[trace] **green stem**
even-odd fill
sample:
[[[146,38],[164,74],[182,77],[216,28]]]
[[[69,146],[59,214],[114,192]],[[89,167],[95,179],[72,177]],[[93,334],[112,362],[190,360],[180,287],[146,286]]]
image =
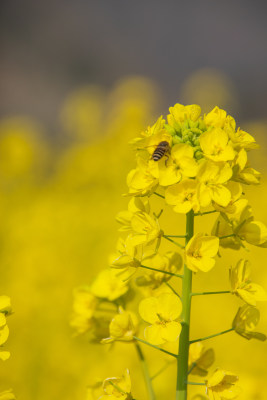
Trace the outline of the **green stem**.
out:
[[[148,368],[144,355],[140,346],[138,342],[136,340],[135,343],[136,348],[143,372],[144,377],[146,384],[147,389],[149,397],[149,400],[156,400],[156,397],[153,389],[152,382],[149,372]]]
[[[151,380],[154,380],[156,378],[168,368],[171,364],[171,362],[166,363],[161,369],[159,369],[151,378]]]
[[[167,282],[165,282],[165,285],[169,287],[174,294],[180,298],[182,298],[180,296],[172,286]]]
[[[171,272],[158,269],[142,265],[139,265],[139,267],[150,270],[163,273],[164,274],[165,274],[181,278],[183,277],[183,275],[177,274]]]
[[[194,214],[194,216],[201,216],[205,215],[220,212],[216,210],[211,210],[213,211],[199,212]]]
[[[182,284],[182,308],[183,306],[182,317],[183,322],[179,342],[179,355],[177,363],[177,381],[176,396],[176,400],[187,400],[187,381],[188,369],[189,341],[190,321],[191,299],[192,277],[192,272],[185,264],[184,268],[184,272]],[[193,236],[194,232],[194,213],[192,209],[186,216],[186,233],[185,246]]]
[[[157,196],[162,198],[165,199],[165,196],[162,195],[156,192],[154,192],[155,196],[156,194]]]
[[[230,329],[223,331],[220,332],[209,336],[193,340],[190,341],[190,344],[197,342],[203,341],[214,337],[219,336],[232,331],[234,330],[234,328],[230,328]]]
[[[183,249],[184,249],[184,246],[176,242],[167,236],[165,235],[162,236],[167,240],[171,242],[177,246]]]
[[[165,237],[171,238],[169,237],[180,238],[186,238],[186,235],[165,235]]]
[[[132,337],[135,339],[135,340],[145,344],[158,350],[176,358],[178,357],[177,355],[166,350],[161,348],[146,341],[135,336]]]
[[[206,384],[205,383],[191,382],[187,381],[186,383],[190,385],[195,385],[206,386]]]
[[[227,235],[219,237],[220,241],[222,239],[231,238],[229,237],[234,237],[237,235],[235,234],[231,234]]]
[[[206,295],[220,294],[231,293],[231,291],[216,291],[212,292],[195,292],[191,293],[191,296]]]
[[[188,376],[197,365],[197,363],[195,362],[193,362],[189,370],[188,371]]]

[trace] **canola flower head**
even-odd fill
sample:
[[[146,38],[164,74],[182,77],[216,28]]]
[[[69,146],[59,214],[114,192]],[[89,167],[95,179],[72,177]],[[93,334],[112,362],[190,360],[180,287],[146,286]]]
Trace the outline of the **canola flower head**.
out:
[[[139,305],[139,313],[143,320],[151,324],[151,325],[146,328],[144,334],[146,339],[151,343],[157,345],[169,342],[173,342],[177,340],[181,331],[181,324],[177,320],[181,313],[182,309],[182,304],[180,299],[175,295],[171,293],[165,293],[155,297],[149,297],[142,300]]]
[[[213,268],[215,264],[214,258],[217,254],[219,249],[219,241],[218,237],[214,236],[209,236],[202,233],[198,233],[191,238],[186,246],[185,251],[185,262],[188,268],[194,272],[202,271],[203,272],[207,272]]]
[[[264,289],[259,285],[254,283],[249,279],[251,270],[250,264],[248,260],[242,259],[238,261],[236,266],[231,268],[229,272],[230,276],[230,280],[231,288],[232,292],[242,299],[247,303],[255,307],[257,301],[267,301],[267,295]]]
[[[241,391],[239,387],[234,384],[238,381],[238,376],[237,376],[231,372],[220,369],[217,369],[213,374],[208,380],[206,384],[206,392],[210,400],[223,400],[228,399],[226,400],[235,399],[239,395]]]

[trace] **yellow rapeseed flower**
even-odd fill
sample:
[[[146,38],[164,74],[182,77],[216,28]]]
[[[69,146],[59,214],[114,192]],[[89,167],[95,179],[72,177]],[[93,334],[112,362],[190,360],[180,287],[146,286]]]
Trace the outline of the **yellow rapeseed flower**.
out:
[[[223,128],[226,122],[227,118],[227,112],[222,109],[221,109],[217,106],[216,106],[207,114],[204,115],[204,120],[205,124],[209,127],[216,127]]]
[[[131,241],[131,246],[145,245],[149,245],[153,244],[156,240],[160,240],[163,234],[163,232],[160,228],[159,222],[157,218],[153,216],[153,217],[148,214],[144,212],[138,212],[133,215],[131,222],[131,227],[132,231],[131,231],[129,240]]]
[[[126,240],[119,238],[117,245],[117,254],[110,256],[111,265],[112,267],[121,269],[125,268],[127,269],[131,267],[136,268],[140,265],[142,259],[143,251],[143,246],[141,245],[137,246],[133,246],[131,236],[127,236]]]
[[[2,347],[3,344],[7,341],[9,334],[9,329],[7,325],[6,316],[10,314],[11,314],[12,310],[11,307],[10,298],[7,296],[2,295],[1,297],[0,295],[0,346]],[[10,356],[10,352],[0,350],[0,360],[4,360],[3,361],[7,360]]]
[[[149,169],[148,160],[144,160],[138,157],[137,164],[137,168],[130,171],[127,176],[127,184],[129,188],[129,195],[136,196],[145,196],[150,194],[154,192],[154,191],[158,185],[158,180],[151,173]]]
[[[169,342],[173,342],[177,340],[181,331],[181,324],[177,320],[181,313],[182,309],[182,304],[179,298],[174,293],[165,293],[157,297],[150,297],[141,301],[139,305],[139,312],[142,318],[151,325],[145,329],[145,338],[151,343],[157,345]]]
[[[242,183],[250,185],[252,184],[257,186],[260,182],[261,173],[253,168],[251,168],[249,163],[248,160],[247,153],[243,147],[239,152],[234,160],[232,165],[233,169],[233,179]]]
[[[104,380],[102,388],[103,388],[103,395],[99,397],[99,399],[97,400],[132,400],[131,389],[131,381],[129,371],[127,369],[122,377],[114,377],[108,378]]]
[[[206,350],[201,342],[195,342],[190,345],[189,350],[189,354],[188,369],[192,375],[205,376],[208,374],[208,369],[213,363],[215,359],[214,350],[212,349],[208,349]]]
[[[93,324],[93,317],[97,307],[98,301],[96,297],[91,293],[89,288],[83,287],[85,288],[78,288],[74,290],[73,313],[70,321],[70,325],[74,328],[77,334],[82,334],[91,329]]]
[[[122,276],[115,270],[111,268],[107,268],[109,269],[102,270],[98,275],[94,281],[91,286],[91,292],[95,297],[106,299],[110,301],[113,301],[125,294],[128,290],[128,284]]]
[[[229,272],[230,272],[230,280],[232,292],[241,298],[247,303],[255,307],[257,301],[267,301],[267,295],[263,288],[259,285],[251,282],[250,278],[249,280],[251,270],[249,261],[242,259],[238,261],[236,266],[231,268]]]
[[[182,258],[180,254],[176,252],[167,252],[162,255],[160,253],[149,255],[151,256],[145,256],[143,260],[144,264],[149,267],[161,270],[162,272],[154,271],[148,271],[143,275],[136,278],[136,284],[139,286],[151,286],[152,289],[156,289],[164,282],[166,282],[171,279],[172,276],[165,273],[164,272],[169,272],[174,273],[182,267]]]
[[[11,389],[0,393],[0,400],[15,400],[15,396],[12,391]]]
[[[168,124],[176,130],[179,130],[180,126],[180,124],[187,120],[196,121],[197,121],[200,116],[201,112],[201,109],[199,105],[194,105],[196,104],[185,106],[177,103],[174,106],[169,108],[170,114],[167,116]]]
[[[219,128],[213,128],[205,132],[201,135],[199,139],[201,148],[205,157],[212,160],[216,162],[224,162],[229,160],[233,160],[236,154],[232,146],[229,142],[229,138],[227,133],[223,129]]]
[[[175,185],[168,187],[165,192],[165,199],[167,203],[173,206],[173,210],[176,212],[185,214],[189,212],[192,208],[195,212],[199,211],[200,207],[197,195],[198,183],[194,180],[190,179],[186,179],[181,182]]]
[[[208,395],[210,400],[226,400],[235,399],[239,395],[241,391],[239,387],[235,386],[235,384],[238,380],[238,376],[230,372],[218,368],[208,380],[206,384],[206,392]]]
[[[150,205],[149,201],[147,197],[134,197],[129,201],[128,205],[128,209],[123,211],[119,212],[116,218],[117,222],[118,222],[123,226],[118,230],[121,231],[126,231],[126,232],[131,230],[131,220],[135,212],[144,212],[148,214],[149,214],[150,210]]]
[[[240,183],[232,181],[228,181],[225,186],[226,188],[230,193],[231,197],[230,201],[226,207],[222,206],[217,203],[214,202],[213,205],[214,208],[219,211],[226,214],[235,214],[238,212],[239,206],[239,200],[242,195],[242,186]]]
[[[248,304],[244,304],[243,306],[239,308],[235,317],[233,321],[232,326],[237,334],[249,340],[253,338],[262,341],[266,341],[266,335],[258,332],[253,332],[258,323],[260,318],[260,313],[258,309]]]
[[[245,241],[253,245],[263,247],[267,246],[267,227],[260,221],[255,221],[250,207],[246,199],[240,199],[235,204],[235,214],[224,214],[220,215],[214,225],[213,232],[221,238],[220,243],[222,247],[238,249],[243,245],[242,242]],[[224,238],[224,236],[229,236],[231,237]]]
[[[208,236],[202,233],[198,233],[193,236],[187,244],[185,250],[185,263],[189,269],[195,272],[202,271],[207,272],[214,267],[215,263],[214,257],[217,255],[219,248],[219,239],[215,236]]]
[[[119,311],[110,322],[109,329],[110,334],[109,338],[103,339],[101,343],[110,343],[114,341],[120,341],[129,342],[133,340],[133,336],[136,335],[139,322],[135,313],[129,311],[125,311],[122,307],[119,307]]]
[[[231,179],[232,175],[232,170],[228,163],[216,163],[206,160],[201,165],[197,177],[200,183],[198,188],[198,192],[199,202],[202,207],[206,207],[210,205],[212,201],[225,208],[230,202],[231,198],[231,193],[225,184]]]
[[[161,160],[156,162],[152,160],[150,162],[150,170],[152,175],[159,180],[159,184],[162,186],[167,186],[172,185],[181,181],[183,177],[195,177],[197,173],[198,165],[194,157],[194,151],[193,147],[188,144],[181,143],[173,146],[168,160],[162,158]]]

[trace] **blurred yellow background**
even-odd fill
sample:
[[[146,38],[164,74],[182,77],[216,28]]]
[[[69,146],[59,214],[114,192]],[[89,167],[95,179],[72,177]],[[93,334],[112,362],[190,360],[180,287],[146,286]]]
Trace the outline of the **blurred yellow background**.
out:
[[[72,303],[72,292],[75,287],[90,283],[99,271],[108,265],[108,256],[114,250],[118,236],[115,218],[118,211],[126,208],[128,200],[121,195],[126,192],[126,175],[135,164],[134,154],[127,143],[163,112],[160,92],[155,83],[141,77],[130,77],[119,81],[109,91],[97,86],[81,87],[67,95],[58,116],[61,128],[54,139],[48,135],[45,127],[26,116],[9,116],[0,120],[0,235],[1,293],[11,297],[14,313],[9,319],[10,337],[5,347],[11,351],[11,358],[0,366],[1,379],[0,391],[12,387],[19,400],[35,400],[60,399],[69,400],[86,398],[86,386],[99,378],[121,375],[126,367],[130,368],[133,384],[133,394],[139,400],[146,398],[135,350],[131,344],[117,344],[109,351],[107,347],[88,343],[84,337],[74,337],[69,325]],[[267,221],[266,192],[267,188],[266,145],[267,120],[238,120],[239,104],[237,90],[230,78],[216,70],[201,69],[190,75],[184,82],[176,102],[199,103],[205,112],[217,105],[235,117],[242,128],[252,134],[262,147],[253,154],[252,165],[262,172],[262,185],[245,188],[257,220]],[[233,332],[204,343],[207,348],[214,345],[216,358],[215,365],[239,374],[242,390],[241,400],[267,400],[267,354],[266,343],[245,340]],[[194,298],[192,314],[192,338],[205,336],[229,328],[238,307],[242,302],[230,295]],[[210,274],[198,274],[194,281],[195,287],[205,290],[228,290],[228,268],[240,258],[240,252],[222,250],[222,256]],[[242,256],[252,260],[252,280],[267,288],[266,250],[249,246],[249,252],[243,251]],[[154,381],[159,399],[168,398],[174,389],[175,369],[174,365]],[[186,219],[167,208],[162,217],[162,225],[173,232]],[[165,356],[145,347],[153,374],[164,364]],[[267,334],[267,310],[265,304],[260,304],[261,318],[258,330]],[[213,215],[199,218],[196,229],[212,228]],[[155,208],[160,208],[161,203],[159,199],[155,201]],[[192,387],[191,393],[202,392]]]

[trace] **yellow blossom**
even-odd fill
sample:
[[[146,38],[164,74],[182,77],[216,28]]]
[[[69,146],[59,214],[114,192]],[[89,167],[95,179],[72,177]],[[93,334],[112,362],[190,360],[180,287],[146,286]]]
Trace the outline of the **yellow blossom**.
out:
[[[242,186],[238,182],[228,181],[225,186],[230,193],[231,197],[230,201],[226,207],[224,207],[214,202],[213,205],[215,209],[223,213],[228,214],[235,214],[238,212],[239,206],[239,202],[238,202],[242,194]]]
[[[193,236],[187,244],[185,250],[185,263],[189,269],[195,272],[202,271],[207,272],[214,267],[215,263],[214,257],[217,255],[219,247],[219,239],[215,236],[208,236],[202,233],[198,233]]]
[[[157,144],[161,141],[166,140],[166,141],[170,140],[170,136],[166,131],[164,127],[165,125],[165,121],[161,115],[157,120],[154,125],[150,126],[148,126],[147,130],[141,132],[141,137],[135,138],[129,143],[135,146],[133,147],[139,150],[143,149],[150,152],[151,154],[154,150],[152,149],[153,145]],[[155,141],[153,144],[153,140],[155,140]],[[162,135],[166,135],[167,136],[162,136]],[[151,148],[148,147],[152,146]]]
[[[261,174],[256,170],[250,167],[247,157],[247,152],[242,148],[237,155],[233,163],[233,169],[234,173],[233,176],[233,180],[235,180],[248,185],[252,184],[256,185],[260,183],[260,178]]]
[[[0,297],[0,313],[5,313],[3,314],[7,315],[11,314],[12,311],[10,299],[8,296],[3,295],[1,296]]]
[[[160,240],[161,236],[162,236],[163,232],[160,228],[159,222],[157,218],[151,216],[144,212],[138,212],[133,215],[131,222],[131,228],[132,230],[129,236],[128,240],[130,240],[132,246],[144,245],[148,245],[153,244],[156,240]]]
[[[204,121],[207,126],[209,126],[223,128],[227,118],[227,112],[222,109],[221,109],[217,106],[213,108],[213,110],[208,113],[209,114],[204,115]]]
[[[160,294],[160,297],[150,297],[141,301],[139,307],[139,312],[142,318],[151,325],[145,329],[145,338],[151,343],[157,345],[167,342],[173,342],[177,340],[181,331],[181,324],[177,320],[182,310],[182,304],[179,298],[174,294],[170,293]]]
[[[264,334],[257,332],[253,332],[258,323],[260,318],[260,313],[258,309],[248,304],[244,304],[243,306],[239,308],[237,313],[233,321],[232,326],[236,333],[249,340],[253,338],[262,341],[266,341],[266,337]]]
[[[170,114],[167,116],[168,124],[176,130],[180,129],[180,124],[182,123],[186,120],[196,121],[199,117],[201,113],[201,109],[199,105],[194,105],[196,104],[190,105],[185,106],[183,105],[178,103],[171,107],[169,108]]]
[[[103,388],[103,395],[99,397],[99,399],[97,400],[132,400],[131,389],[131,381],[129,371],[127,369],[122,377],[114,377],[108,378],[104,380],[102,388]]]
[[[238,380],[238,376],[230,372],[218,368],[208,380],[206,384],[206,392],[208,395],[210,400],[226,400],[235,399],[239,395],[241,391],[239,387],[235,386],[235,384]]]
[[[197,179],[199,180],[200,184],[198,188],[198,195],[200,204],[202,207],[206,207],[210,205],[212,201],[225,208],[229,203],[231,199],[231,193],[225,184],[229,181],[232,175],[232,171],[231,167],[227,164],[223,163],[214,163],[206,159],[201,165],[198,174]]]
[[[116,218],[117,222],[118,222],[123,226],[118,230],[123,231],[127,231],[131,230],[131,220],[135,212],[144,212],[149,214],[150,210],[150,206],[149,201],[147,197],[134,197],[129,201],[128,206],[128,210],[126,210],[119,212]]]
[[[231,268],[229,272],[230,272],[230,280],[232,292],[241,298],[247,303],[255,307],[257,301],[267,301],[267,295],[263,288],[259,285],[251,282],[249,278],[251,270],[249,261],[242,259],[238,261],[236,266]]]
[[[133,340],[133,336],[136,335],[138,326],[138,320],[136,315],[132,312],[123,310],[123,308],[119,306],[119,313],[114,316],[110,323],[109,328],[110,335],[109,338],[103,339],[101,343],[110,343],[114,341],[123,341],[128,342]]]
[[[74,328],[77,334],[81,334],[87,331],[92,327],[93,323],[93,318],[96,308],[98,304],[98,301],[95,296],[91,293],[89,288],[83,287],[85,288],[78,288],[74,290],[73,314],[70,321],[70,325]]]
[[[247,149],[245,150],[257,149],[259,146],[256,142],[254,137],[245,131],[238,128],[237,130],[233,130],[233,131],[229,133],[230,138],[234,148],[237,149]]]
[[[0,393],[0,400],[15,400],[15,397],[11,389]]]
[[[166,189],[165,196],[166,203],[174,206],[173,208],[175,212],[187,214],[192,208],[195,212],[199,210],[200,206],[198,201],[197,194],[198,183],[194,180],[186,179],[181,182],[175,185],[171,186]]]
[[[128,284],[120,274],[112,268],[107,268],[109,269],[102,270],[98,275],[94,281],[91,286],[91,293],[95,296],[99,298],[103,298],[111,301],[115,300],[125,294],[128,290]]]
[[[149,168],[148,161],[139,157],[137,160],[137,168],[130,171],[127,177],[127,184],[129,188],[129,195],[136,196],[145,196],[150,194],[154,191],[158,184],[158,180],[152,175]]]
[[[201,342],[195,342],[190,345],[189,350],[189,354],[188,369],[192,375],[205,376],[208,374],[207,368],[208,369],[213,363],[215,358],[213,349],[208,349],[206,350]]]
[[[167,186],[172,185],[181,181],[182,177],[195,177],[197,173],[198,166],[196,161],[194,158],[194,151],[193,147],[188,144],[181,143],[173,146],[169,157],[167,161],[163,158],[156,162],[152,160],[149,163],[151,173],[154,177],[158,179],[161,186]]]
[[[131,236],[127,236],[126,240],[119,238],[117,245],[117,252],[116,254],[111,256],[110,258],[111,266],[115,268],[120,268],[118,269],[124,268],[128,269],[130,267],[136,268],[140,265],[143,253],[143,246],[141,245],[137,246],[133,246],[131,238]]]
[[[174,273],[182,267],[182,258],[180,254],[176,252],[167,252],[163,255],[158,253],[147,256],[143,259],[144,264],[149,267],[161,270],[162,271]],[[137,286],[150,286],[154,289],[158,288],[163,282],[167,282],[172,277],[164,272],[152,271],[148,270],[145,275],[137,277],[136,282]]]
[[[3,344],[7,341],[9,334],[9,329],[7,325],[6,318],[6,316],[10,314],[12,311],[9,297],[2,295],[4,296],[0,296],[0,346],[2,347]],[[10,354],[8,351],[4,351],[0,350],[0,360],[6,361],[10,356]]]
[[[261,221],[255,221],[250,207],[246,199],[240,199],[235,204],[236,209],[234,214],[224,214],[220,215],[214,225],[213,232],[220,237],[220,244],[222,247],[238,249],[242,246],[242,241],[245,241],[252,245],[264,247],[267,242],[267,227]],[[225,237],[223,236],[231,236],[224,238]]]
[[[200,141],[200,145],[205,157],[210,159],[216,162],[223,161],[233,160],[235,156],[235,152],[233,148],[229,142],[229,139],[227,134],[223,129],[219,128],[213,128],[205,132],[201,135],[199,139]]]

